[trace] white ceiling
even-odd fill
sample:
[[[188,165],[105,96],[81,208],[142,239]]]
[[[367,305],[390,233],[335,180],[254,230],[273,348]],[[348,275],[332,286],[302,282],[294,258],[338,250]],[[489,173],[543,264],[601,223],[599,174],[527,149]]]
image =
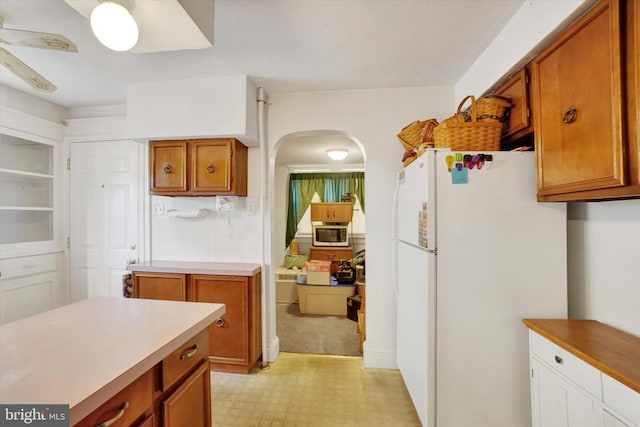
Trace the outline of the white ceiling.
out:
[[[16,46],[3,46],[58,87],[57,91],[47,95],[32,89],[6,69],[0,66],[0,83],[42,98],[64,107],[83,107],[126,104],[126,84],[136,82],[238,75],[246,75],[270,94],[297,92],[408,87],[453,86],[520,7],[525,0],[215,0],[214,13],[202,20],[213,19],[213,48],[148,53],[114,52],[102,46],[91,33],[88,20],[63,0],[0,0],[0,13],[4,18],[4,27],[63,34],[77,44],[79,53],[72,53]],[[165,22],[140,34],[140,38],[151,37],[169,40],[182,30]],[[337,135],[327,143],[326,139],[315,149],[322,152],[331,145],[348,147],[359,153],[355,143]],[[210,2],[214,0],[137,0],[141,2]],[[146,5],[132,10],[133,17],[150,8]],[[279,155],[286,156],[286,146]]]

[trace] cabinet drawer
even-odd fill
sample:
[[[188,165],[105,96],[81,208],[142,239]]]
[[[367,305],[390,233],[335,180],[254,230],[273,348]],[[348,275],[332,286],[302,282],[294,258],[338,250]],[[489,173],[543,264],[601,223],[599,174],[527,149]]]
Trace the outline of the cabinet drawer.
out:
[[[534,332],[530,332],[530,344],[532,354],[556,372],[561,374],[581,387],[599,400],[602,400],[602,394],[601,375],[600,371],[548,340]]]
[[[312,248],[310,251],[310,258],[317,260],[334,261],[338,261],[342,259],[349,259],[353,257],[353,249],[316,249]]]
[[[58,257],[56,253],[50,253],[52,254],[47,254],[7,259],[0,261],[1,266],[0,271],[1,274],[0,279],[6,279],[20,277],[54,271],[56,271],[58,266]]]
[[[150,370],[141,376],[76,425],[74,427],[94,427],[102,423],[106,423],[112,419],[113,423],[105,424],[113,427],[122,427],[129,426],[142,417],[147,410],[151,411],[152,407],[152,371]]]
[[[606,405],[612,408],[635,425],[640,426],[640,393],[635,391],[605,374],[602,374],[603,401]]]
[[[209,336],[208,329],[207,328],[188,341],[178,349],[164,359],[162,363],[162,389],[164,393],[178,380],[199,362],[204,358],[208,358],[209,346]]]

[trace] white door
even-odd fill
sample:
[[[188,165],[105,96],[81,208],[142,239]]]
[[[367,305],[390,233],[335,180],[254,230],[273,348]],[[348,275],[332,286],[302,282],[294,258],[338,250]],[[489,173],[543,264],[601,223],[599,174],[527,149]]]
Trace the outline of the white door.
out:
[[[435,370],[433,354],[433,349],[435,326],[432,320],[434,315],[433,287],[435,286],[435,255],[400,241],[398,248],[397,343],[397,364],[420,419],[425,427],[430,427],[434,425],[435,415],[433,411],[435,399],[433,374]]]
[[[126,273],[126,263],[137,260],[139,251],[138,237],[139,217],[139,190],[142,177],[140,164],[142,145],[133,141],[104,141],[106,142],[72,143],[70,147],[71,166],[70,171],[70,298],[72,302],[95,296],[122,296],[122,275]]]

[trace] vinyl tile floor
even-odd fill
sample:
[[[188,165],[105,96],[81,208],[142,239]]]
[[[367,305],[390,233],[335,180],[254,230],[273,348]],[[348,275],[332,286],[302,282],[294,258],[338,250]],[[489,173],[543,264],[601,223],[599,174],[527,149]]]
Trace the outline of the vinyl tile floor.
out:
[[[365,369],[361,357],[290,353],[281,352],[275,362],[271,363],[269,369],[261,370],[258,365],[249,375],[211,372],[212,413],[213,427],[280,426],[341,426],[396,426],[400,427],[421,426],[418,418],[399,371],[384,369]]]

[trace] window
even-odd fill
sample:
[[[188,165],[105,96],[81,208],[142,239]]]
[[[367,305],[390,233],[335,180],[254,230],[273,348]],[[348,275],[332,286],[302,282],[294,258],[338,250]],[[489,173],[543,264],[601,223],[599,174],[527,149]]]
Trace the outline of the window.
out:
[[[364,172],[341,172],[339,173],[293,173],[289,175],[289,198],[285,246],[289,246],[297,231],[299,224],[316,193],[322,202],[340,202],[343,195],[350,193],[356,197],[364,214],[365,208],[364,194],[365,184]]]

